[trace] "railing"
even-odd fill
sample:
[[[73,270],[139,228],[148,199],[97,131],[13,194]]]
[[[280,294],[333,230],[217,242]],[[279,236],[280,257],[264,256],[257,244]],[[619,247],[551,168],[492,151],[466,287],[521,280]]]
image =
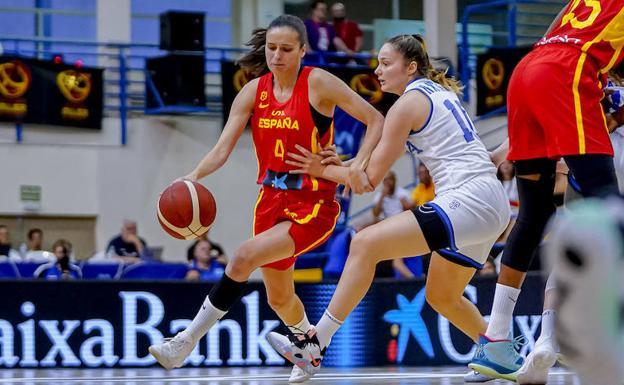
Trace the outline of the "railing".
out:
[[[165,55],[168,52],[160,50],[156,44],[133,44],[101,43],[86,41],[39,38],[28,38],[0,37],[4,54],[36,58],[45,60],[61,54],[64,62],[70,64],[80,60],[87,66],[96,66],[104,69],[104,114],[119,114],[121,124],[120,141],[121,145],[127,144],[127,120],[129,113],[145,113],[145,87],[148,77],[145,72],[145,62],[147,58]],[[205,87],[207,102],[205,107],[193,111],[206,114],[221,114],[221,60],[235,60],[247,49],[224,47],[205,47],[204,57],[206,62]],[[304,58],[304,64],[322,65],[332,67],[344,66],[347,62],[354,67],[368,67],[372,56],[368,54],[357,54],[350,58],[340,53],[315,53]],[[22,124],[16,124],[15,142],[22,142]]]
[[[469,33],[468,29],[469,21],[477,15],[484,17],[492,18],[491,15],[504,14],[505,26],[501,31],[501,29],[493,31],[494,41],[494,45],[504,45],[513,47],[517,46],[519,39],[532,42],[537,41],[542,35],[535,33],[518,33],[518,25],[523,26],[540,27],[542,23],[518,23],[519,5],[550,6],[561,5],[563,1],[533,0],[498,0],[484,3],[470,5],[465,8],[461,18],[462,32],[461,42],[459,48],[459,55],[461,66],[460,76],[462,83],[466,85],[463,96],[465,102],[470,102],[470,80],[473,79],[476,67],[476,55],[478,52],[471,51],[469,43]],[[545,12],[539,15],[554,18],[555,14]],[[543,27],[544,31],[549,24],[545,24]]]

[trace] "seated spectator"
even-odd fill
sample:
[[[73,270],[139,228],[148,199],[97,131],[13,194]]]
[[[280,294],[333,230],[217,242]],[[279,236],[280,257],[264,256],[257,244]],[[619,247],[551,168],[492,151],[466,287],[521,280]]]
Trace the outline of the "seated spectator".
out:
[[[382,184],[382,190],[375,195],[374,202],[375,205],[372,210],[374,217],[378,219],[387,218],[400,213],[412,207],[412,203],[406,190],[400,187],[397,187],[396,176],[394,172],[390,171],[385,177]]]
[[[124,263],[136,263],[142,260],[152,260],[151,255],[147,245],[146,241],[138,236],[137,224],[136,221],[128,220],[124,220],[120,235],[112,239],[107,246],[107,257],[119,260]]]
[[[78,279],[82,278],[82,274],[80,268],[70,262],[71,246],[66,240],[58,240],[53,244],[52,248],[55,259],[55,261],[44,264],[40,266],[35,270],[34,275],[36,278],[50,280],[57,280]]]
[[[185,279],[193,281],[200,280],[214,280],[220,278],[223,273],[227,263],[221,249],[214,248],[216,247],[207,240],[201,239],[197,241],[192,249],[193,253],[192,259],[190,259],[191,264],[187,273]]]
[[[419,183],[412,191],[411,196],[414,206],[415,207],[420,206],[434,199],[435,197],[435,187],[433,181],[427,168],[422,162],[418,168],[418,173]]]
[[[33,228],[28,231],[27,236],[27,242],[20,244],[20,252],[23,258],[27,261],[38,261],[42,260],[49,259],[48,252],[43,250],[43,243],[44,239],[42,230],[38,228]]]
[[[348,49],[356,53],[361,51],[363,39],[363,33],[356,22],[346,18],[346,9],[343,3],[338,2],[332,5],[331,9],[333,18],[333,26],[337,35],[344,43]]]
[[[309,53],[320,52],[334,52],[339,50],[352,56],[353,51],[348,48],[339,36],[337,36],[333,26],[326,21],[327,15],[327,4],[322,0],[314,0],[310,7],[312,16],[304,21],[306,28],[308,40],[307,49]]]
[[[7,258],[16,261],[20,261],[21,258],[18,252],[11,247],[9,232],[7,225],[0,225],[0,258],[5,259]]]
[[[212,258],[216,258],[221,264],[226,265],[227,263],[227,257],[225,253],[223,248],[217,243],[209,239],[210,230],[203,235],[197,238],[193,243],[187,250],[187,259],[190,263],[194,258],[195,248],[200,241],[205,241],[209,242],[210,246],[210,253]]]

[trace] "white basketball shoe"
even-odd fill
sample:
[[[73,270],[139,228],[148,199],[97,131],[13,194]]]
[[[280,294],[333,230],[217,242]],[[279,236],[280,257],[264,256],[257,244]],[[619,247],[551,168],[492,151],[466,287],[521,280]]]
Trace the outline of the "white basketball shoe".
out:
[[[196,344],[188,332],[182,331],[172,338],[165,339],[163,343],[159,344],[151,345],[148,350],[165,369],[170,370],[174,368],[178,368],[182,366],[186,358],[193,350]]]

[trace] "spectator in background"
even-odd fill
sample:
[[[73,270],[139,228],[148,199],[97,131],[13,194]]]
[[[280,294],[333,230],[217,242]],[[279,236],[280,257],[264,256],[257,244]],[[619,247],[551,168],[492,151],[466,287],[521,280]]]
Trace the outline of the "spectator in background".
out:
[[[397,186],[396,174],[391,170],[385,177],[382,184],[382,190],[375,195],[374,202],[375,205],[372,210],[373,215],[377,221],[386,218],[396,215],[412,207],[412,203],[406,190]],[[420,257],[414,257],[417,261],[410,260],[408,264],[403,260],[396,261],[392,260],[383,261],[377,264],[375,277],[413,278],[422,276],[422,262]]]
[[[205,239],[199,239],[192,248],[193,252],[192,258],[189,261],[191,262],[187,273],[185,279],[194,281],[199,280],[218,280],[224,272],[227,261],[220,247],[216,247],[209,241]]]
[[[56,280],[79,279],[83,277],[79,267],[70,263],[71,245],[67,240],[59,239],[53,244],[52,249],[55,260],[40,266],[35,270],[34,275],[37,278],[49,280]]]
[[[320,52],[334,52],[339,50],[350,55],[354,53],[345,44],[340,37],[337,36],[333,26],[326,21],[327,17],[327,4],[322,0],[316,0],[311,3],[311,17],[304,22],[306,29],[308,41],[307,50],[309,53]]]
[[[508,225],[497,241],[494,248],[498,251],[502,251],[502,247],[505,243],[515,223],[519,209],[519,200],[515,174],[515,169],[512,162],[505,160],[500,165],[497,172],[497,177],[501,182],[508,198],[511,212],[511,217]]]
[[[25,258],[27,258],[28,253],[34,252],[36,254],[40,254],[43,249],[43,231],[38,228],[33,228],[28,231],[27,236],[27,241],[21,244],[19,249],[21,255]]]
[[[333,19],[333,26],[337,35],[344,43],[348,49],[356,53],[361,51],[363,39],[363,33],[356,22],[346,18],[346,9],[343,3],[337,2],[331,8]]]
[[[400,213],[412,207],[412,203],[406,190],[396,186],[396,174],[391,170],[385,177],[382,184],[382,190],[375,195],[374,202],[375,205],[372,210],[374,217],[378,219],[387,218]]]
[[[212,241],[208,237],[210,230],[203,235],[197,238],[193,243],[187,250],[187,259],[190,263],[194,259],[195,251],[196,247],[200,241],[207,241],[210,245],[210,254],[212,258],[216,258],[221,264],[226,265],[227,263],[227,257],[225,253],[223,248],[219,244]]]
[[[4,256],[12,260],[18,261],[22,259],[19,254],[11,247],[9,231],[7,225],[0,225],[0,257]]]
[[[124,263],[136,263],[142,260],[151,260],[151,255],[146,242],[146,241],[138,236],[137,221],[129,220],[124,220],[120,235],[112,239],[107,246],[107,257],[119,260]]]
[[[418,172],[419,183],[412,191],[411,196],[414,207],[422,205],[434,199],[435,197],[435,187],[433,181],[427,168],[423,163],[419,163]]]

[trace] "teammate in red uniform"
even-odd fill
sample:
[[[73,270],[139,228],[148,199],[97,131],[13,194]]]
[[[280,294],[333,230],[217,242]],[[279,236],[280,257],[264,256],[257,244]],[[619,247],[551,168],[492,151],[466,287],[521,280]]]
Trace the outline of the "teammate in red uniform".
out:
[[[552,24],[545,36],[517,66],[510,80],[508,91],[509,147],[508,159],[515,163],[520,205],[519,216],[505,247],[490,321],[486,334],[482,337],[470,367],[480,372],[497,377],[514,378],[521,362],[511,360],[511,343],[508,339],[514,307],[534,252],[542,239],[545,226],[555,209],[551,199],[554,187],[556,161],[563,157],[579,185],[582,194],[587,197],[601,197],[611,194],[617,194],[618,188],[614,170],[613,153],[601,104],[607,72],[621,61],[624,55],[624,2],[608,0],[575,0],[569,2]],[[507,149],[505,144],[492,154],[496,164],[502,162]],[[542,358],[536,365],[547,367],[556,359],[553,354]],[[572,351],[578,348],[570,336],[568,343]],[[525,383],[543,383],[544,379],[538,380],[528,378]]]
[[[380,137],[383,124],[383,116],[338,78],[322,69],[300,66],[305,53],[306,30],[301,20],[294,16],[282,15],[272,21],[268,28],[256,30],[249,44],[253,49],[238,62],[244,67],[261,76],[247,83],[236,97],[223,132],[216,145],[184,179],[198,180],[218,170],[226,161],[250,118],[258,163],[258,183],[262,185],[254,213],[254,236],[239,247],[228,264],[221,280],[214,286],[191,324],[168,342],[151,346],[150,351],[162,365],[168,369],[181,366],[199,340],[229,309],[241,294],[251,273],[261,266],[269,304],[287,326],[293,330],[307,332],[310,327],[302,303],[294,292],[293,268],[296,257],[322,243],[333,231],[339,212],[339,205],[334,199],[336,183],[306,175],[288,173],[294,168],[285,162],[285,155],[296,150],[296,144],[318,154],[333,143],[333,113],[336,105],[368,126],[363,144],[352,165],[354,178],[349,182],[353,188],[362,191],[370,188],[366,178],[358,179]]]

